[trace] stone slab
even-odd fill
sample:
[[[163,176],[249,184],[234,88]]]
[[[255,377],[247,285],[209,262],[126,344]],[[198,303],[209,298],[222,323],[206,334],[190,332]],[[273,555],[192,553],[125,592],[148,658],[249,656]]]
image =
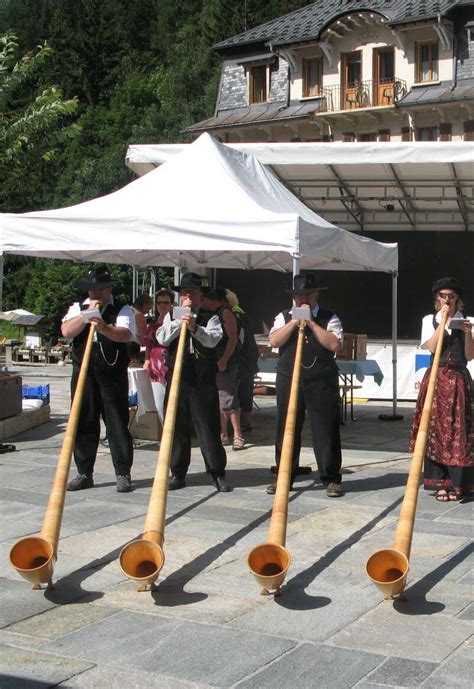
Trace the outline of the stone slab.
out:
[[[300,689],[313,689],[317,688],[343,689],[354,686],[360,680],[383,661],[383,657],[370,653],[332,648],[319,645],[303,644],[248,679],[239,684],[239,689],[274,689],[278,687],[296,687]]]
[[[1,644],[0,649],[0,673],[2,689],[37,689],[44,687],[56,686],[60,682],[64,681],[92,667],[90,662],[61,657],[56,655],[31,649],[27,650]]]
[[[410,660],[403,658],[391,657],[386,659],[383,663],[368,676],[367,680],[371,683],[378,683],[385,686],[418,687],[439,667],[438,663],[423,662]]]

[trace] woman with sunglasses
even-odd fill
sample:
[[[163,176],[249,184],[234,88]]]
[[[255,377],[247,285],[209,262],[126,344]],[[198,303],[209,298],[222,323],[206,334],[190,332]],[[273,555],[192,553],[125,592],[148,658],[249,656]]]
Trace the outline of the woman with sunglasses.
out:
[[[428,349],[433,357],[440,334],[439,325],[442,313],[448,312],[447,324],[443,336],[443,342],[428,433],[424,464],[424,489],[435,490],[435,498],[440,502],[457,501],[462,497],[474,493],[474,386],[466,364],[474,358],[474,348],[472,324],[464,315],[461,288],[455,278],[447,277],[437,280],[432,286],[436,314],[423,317],[421,344],[421,349]],[[421,384],[410,436],[410,451],[413,451],[420,423],[423,406],[426,396],[430,371],[430,367],[426,372]]]
[[[165,316],[172,311],[174,299],[174,292],[168,289],[161,289],[156,293],[155,306],[155,318],[154,322],[149,324],[147,329],[145,341],[146,350],[145,355],[145,360],[143,368],[148,371],[153,392],[156,407],[161,423],[163,423],[164,411],[164,403],[166,388],[166,374],[168,369],[167,362],[167,348],[159,345],[156,339],[156,333],[158,329],[163,323]]]

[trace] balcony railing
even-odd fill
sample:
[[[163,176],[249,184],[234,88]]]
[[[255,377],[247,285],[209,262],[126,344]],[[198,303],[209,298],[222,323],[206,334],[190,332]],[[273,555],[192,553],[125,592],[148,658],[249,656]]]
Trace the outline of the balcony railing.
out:
[[[321,88],[322,103],[319,112],[331,112],[364,108],[386,105],[392,105],[402,98],[407,92],[406,81],[397,78],[393,80],[382,80],[378,81],[368,80],[356,82],[347,86],[337,85]]]

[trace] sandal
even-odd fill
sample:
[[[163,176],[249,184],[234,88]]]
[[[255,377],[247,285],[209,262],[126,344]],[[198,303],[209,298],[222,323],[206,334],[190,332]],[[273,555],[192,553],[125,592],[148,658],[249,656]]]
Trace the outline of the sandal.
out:
[[[244,449],[245,442],[244,438],[236,436],[233,440],[232,447],[233,450],[236,451]]]
[[[448,497],[449,501],[459,501],[460,497],[453,491],[448,491]]]
[[[12,452],[16,450],[16,446],[12,444],[6,444],[0,443],[0,454],[11,452]]]
[[[446,490],[445,489],[441,489],[436,492],[435,497],[436,500],[442,502],[446,502],[450,499]]]

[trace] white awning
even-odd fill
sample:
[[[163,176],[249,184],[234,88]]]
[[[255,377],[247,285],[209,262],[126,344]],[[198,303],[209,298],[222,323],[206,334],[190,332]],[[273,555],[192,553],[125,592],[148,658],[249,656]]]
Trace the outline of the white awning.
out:
[[[255,143],[227,144],[232,148],[256,156],[260,162],[271,169],[285,185],[309,207],[326,220],[344,229],[359,232],[386,231],[474,231],[474,143],[464,142],[296,143]],[[133,145],[129,147],[126,158],[126,165],[140,175],[152,170],[184,150],[189,144],[158,144],[154,145]]]

